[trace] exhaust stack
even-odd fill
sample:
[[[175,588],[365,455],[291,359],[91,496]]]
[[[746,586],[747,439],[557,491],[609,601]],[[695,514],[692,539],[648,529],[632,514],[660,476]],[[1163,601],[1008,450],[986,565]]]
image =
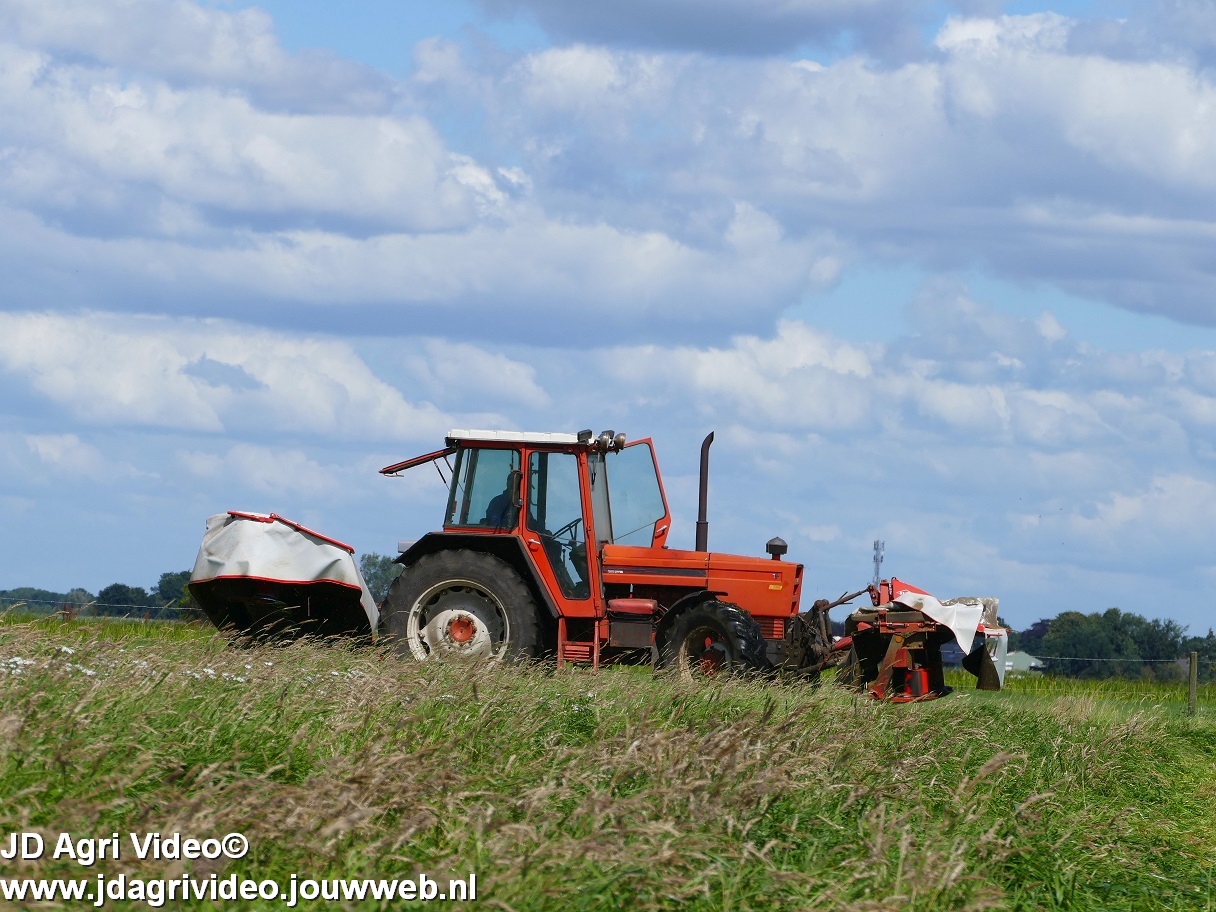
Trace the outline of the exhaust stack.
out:
[[[707,513],[708,479],[709,449],[714,439],[714,433],[710,432],[704,440],[701,447],[699,482],[698,518],[696,524],[696,536],[695,551],[705,552],[709,549],[707,543],[708,529]]]

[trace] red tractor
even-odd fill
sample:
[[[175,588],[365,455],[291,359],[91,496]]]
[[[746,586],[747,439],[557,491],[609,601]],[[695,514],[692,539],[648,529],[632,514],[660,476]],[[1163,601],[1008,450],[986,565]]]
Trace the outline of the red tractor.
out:
[[[849,655],[851,681],[863,686],[880,675],[863,648],[871,636],[891,637],[886,614],[834,646],[827,614],[832,605],[822,601],[800,614],[804,566],[782,560],[787,544],[777,537],[767,542],[768,559],[713,553],[707,549],[706,497],[709,435],[702,444],[699,511],[695,550],[672,550],[666,545],[671,519],[650,439],[627,442],[625,434],[582,432],[577,434],[452,430],[443,449],[383,468],[385,476],[442,459],[452,473],[443,530],[425,535],[400,553],[403,569],[382,606],[383,626],[403,650],[419,660],[452,658],[523,659],[555,653],[558,662],[644,661],[700,671],[788,669],[815,679],[824,667]],[[943,634],[933,621],[918,613],[919,629],[905,630],[882,697],[911,692],[923,699],[944,692],[937,649]]]

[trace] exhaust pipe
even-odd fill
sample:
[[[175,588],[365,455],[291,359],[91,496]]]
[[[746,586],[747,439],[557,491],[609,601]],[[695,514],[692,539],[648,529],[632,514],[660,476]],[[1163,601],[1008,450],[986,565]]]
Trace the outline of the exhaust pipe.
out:
[[[714,439],[714,433],[710,432],[704,440],[701,447],[699,483],[699,493],[698,516],[696,524],[696,538],[695,551],[706,552],[708,548],[707,543],[708,530],[707,511],[709,449]]]

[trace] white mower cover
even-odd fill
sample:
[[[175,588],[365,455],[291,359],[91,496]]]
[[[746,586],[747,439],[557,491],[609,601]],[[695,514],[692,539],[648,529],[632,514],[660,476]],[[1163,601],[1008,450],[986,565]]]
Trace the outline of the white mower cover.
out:
[[[943,603],[931,595],[911,592],[903,592],[892,601],[914,610],[920,611],[933,620],[949,628],[955,636],[956,641],[965,654],[971,652],[974,638],[983,618],[984,608],[983,604],[973,604],[971,600],[952,600],[947,603]]]
[[[377,630],[379,614],[378,609],[356,563],[351,547],[277,515],[232,511],[209,517],[190,583],[236,578],[255,579],[283,583],[328,582],[360,591],[360,605],[366,614],[372,631]]]
[[[984,647],[992,659],[1002,688],[1006,669],[1006,657],[1008,649],[1008,632],[997,625],[998,600],[994,598],[965,597],[952,599],[942,602],[931,595],[908,592],[904,592],[893,600],[907,607],[920,611],[933,620],[949,628],[954,635],[956,641],[965,654],[971,653],[976,633],[984,635]]]

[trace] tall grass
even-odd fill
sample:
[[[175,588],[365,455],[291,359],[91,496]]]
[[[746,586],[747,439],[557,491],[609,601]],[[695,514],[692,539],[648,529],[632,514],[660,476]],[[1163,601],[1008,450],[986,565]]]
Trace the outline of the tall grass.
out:
[[[1039,696],[1072,696],[1081,694],[1148,705],[1170,703],[1185,703],[1188,698],[1188,688],[1186,679],[1169,681],[1115,678],[1088,680],[1039,674],[1015,674],[1006,678],[1006,692]],[[1216,682],[1202,682],[1197,688],[1199,700],[1210,707],[1216,699]]]
[[[69,619],[58,613],[29,613],[20,604],[0,612],[0,627],[20,626],[53,634],[58,637],[80,634],[88,638],[99,638],[108,640],[143,639],[153,642],[205,639],[214,639],[221,636],[210,623],[198,621],[146,621],[137,617],[79,616]]]
[[[281,648],[233,648],[214,635],[113,637],[104,625],[57,626],[42,623],[0,626],[0,833],[33,828],[47,835],[177,831],[203,837],[243,831],[254,850],[240,862],[186,862],[195,875],[239,873],[260,878],[389,876],[478,877],[479,899],[512,909],[1018,909],[1212,909],[1216,904],[1213,869],[1216,726],[1208,712],[1191,720],[1155,704],[1131,705],[1110,694],[959,694],[933,703],[899,706],[875,704],[838,690],[734,679],[700,685],[632,670],[422,666],[377,649],[303,643]],[[82,876],[76,864],[44,858],[37,862],[0,862],[8,876]],[[127,854],[105,871],[152,878],[182,873],[180,863],[142,863]]]

